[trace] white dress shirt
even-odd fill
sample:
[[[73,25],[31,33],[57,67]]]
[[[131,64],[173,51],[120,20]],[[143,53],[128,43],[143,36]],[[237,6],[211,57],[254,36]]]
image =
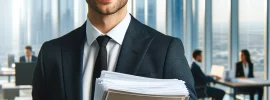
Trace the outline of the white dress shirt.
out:
[[[89,19],[88,19],[86,23],[86,32],[87,40],[84,47],[83,62],[83,100],[90,100],[91,98],[91,86],[92,76],[94,68],[96,58],[98,54],[99,46],[97,40],[96,42],[96,38],[100,36],[105,35],[104,33],[100,32],[95,26],[93,26]],[[107,55],[108,71],[114,71],[118,58],[119,52],[127,30],[131,20],[131,16],[127,13],[125,17],[120,23],[107,33],[106,34],[108,36],[111,38],[106,47],[107,51]]]
[[[32,61],[32,56],[29,57],[29,59],[26,55],[25,57],[26,63],[31,63]]]
[[[247,62],[246,67],[244,63],[243,62],[243,68],[245,77],[248,77],[249,71],[249,64]]]

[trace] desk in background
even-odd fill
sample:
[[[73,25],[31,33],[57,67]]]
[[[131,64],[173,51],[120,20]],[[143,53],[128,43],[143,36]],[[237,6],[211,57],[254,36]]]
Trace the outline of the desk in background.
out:
[[[269,80],[265,80],[256,78],[250,78],[248,79],[234,79],[231,81],[223,81],[225,80],[216,81],[217,84],[220,84],[231,88],[235,91],[233,91],[233,96],[234,100],[236,100],[236,94],[235,89],[242,87],[259,87],[270,86],[270,82]]]
[[[13,100],[32,100],[32,97],[15,97],[15,99]]]
[[[11,82],[11,76],[15,76],[15,69],[13,68],[1,68],[0,72],[0,76],[8,76],[8,82]]]
[[[16,86],[15,83],[5,83],[7,84],[2,84],[3,95],[4,99],[12,99],[12,100],[16,98],[14,97],[31,97],[32,86],[28,85],[24,86]]]

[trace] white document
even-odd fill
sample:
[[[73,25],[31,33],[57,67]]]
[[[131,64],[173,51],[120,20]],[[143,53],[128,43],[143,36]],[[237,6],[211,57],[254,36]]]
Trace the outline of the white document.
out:
[[[178,95],[187,96],[190,94],[189,93],[185,85],[185,82],[180,80],[174,79],[158,79],[148,78],[130,75],[119,73],[114,72],[102,71],[101,76],[101,77],[96,80],[96,82],[94,100],[102,100],[103,97],[105,92],[109,90],[114,90],[132,93],[142,94],[149,95],[166,95],[170,96]]]

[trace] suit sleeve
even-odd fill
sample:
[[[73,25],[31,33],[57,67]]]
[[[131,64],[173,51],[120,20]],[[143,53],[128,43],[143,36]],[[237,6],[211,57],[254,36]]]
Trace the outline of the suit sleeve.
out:
[[[36,63],[37,61],[37,57],[35,56],[32,57],[32,62]]]
[[[23,55],[22,57],[20,57],[19,61],[21,62],[19,63],[25,62],[24,59]]]
[[[32,99],[35,100],[47,100],[46,97],[46,84],[44,72],[43,58],[44,44],[43,45],[41,49],[39,54],[37,63],[36,64],[35,70],[33,75],[32,86],[33,86],[32,93]]]
[[[251,76],[249,77],[254,78],[254,66],[252,62],[251,64],[252,68],[251,66],[251,72],[250,70]]]
[[[197,100],[197,98],[194,86],[194,79],[192,75],[191,70],[186,59],[186,58],[184,54],[184,48],[182,43],[180,39],[179,39],[173,38],[175,39],[172,39],[169,47],[168,47],[165,64],[164,69],[164,78],[167,79],[176,79],[174,78],[185,81],[185,83],[188,89],[190,95],[190,100]]]
[[[203,78],[206,83],[209,82],[215,82],[215,81],[212,77],[208,76],[205,75],[199,67],[194,67],[193,71],[197,74],[197,76],[201,78],[202,80]]]
[[[241,77],[240,70],[238,64],[236,62],[235,67],[236,67],[235,70],[235,77],[238,78],[236,77]],[[241,67],[241,66],[240,65],[240,67]]]

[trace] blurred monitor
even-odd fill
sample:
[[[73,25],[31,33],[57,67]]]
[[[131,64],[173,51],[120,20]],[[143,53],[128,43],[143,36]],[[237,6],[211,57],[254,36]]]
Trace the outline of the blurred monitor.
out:
[[[15,67],[16,65],[15,70],[16,74],[15,75],[15,82],[17,86],[20,85],[32,85],[33,72],[34,72],[35,67],[35,63],[15,63]]]
[[[225,66],[213,65],[211,69],[211,71],[210,75],[214,75],[219,77],[224,78],[223,75],[224,77],[224,70],[225,72],[224,67]]]
[[[8,62],[8,67],[11,68],[13,63],[15,62],[15,56],[12,54],[8,54],[7,60]]]

